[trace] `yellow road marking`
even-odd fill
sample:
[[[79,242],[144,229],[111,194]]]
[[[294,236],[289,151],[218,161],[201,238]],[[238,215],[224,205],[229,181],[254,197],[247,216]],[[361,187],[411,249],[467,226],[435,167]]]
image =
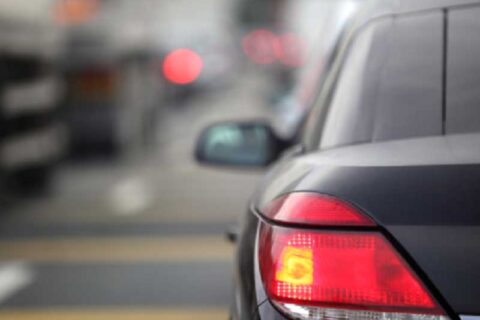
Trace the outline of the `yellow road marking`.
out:
[[[212,309],[208,308],[196,309],[184,308],[186,309],[132,309],[112,308],[106,309],[103,308],[99,309],[62,309],[40,310],[14,310],[0,311],[0,319],[3,320],[108,320],[108,319],[123,320],[189,320],[193,319],[198,320],[223,320],[227,319],[228,315],[227,311],[223,309]]]
[[[232,261],[233,247],[220,236],[198,236],[194,237],[176,236],[169,237],[113,237],[104,238],[78,237],[18,240],[0,241],[0,261],[48,262],[65,263],[92,262],[100,263],[105,262],[177,262],[200,261]]]

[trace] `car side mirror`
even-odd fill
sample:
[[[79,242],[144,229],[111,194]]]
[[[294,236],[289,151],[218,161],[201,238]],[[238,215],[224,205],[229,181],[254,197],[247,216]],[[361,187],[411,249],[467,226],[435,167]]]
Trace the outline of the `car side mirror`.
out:
[[[211,165],[242,167],[263,167],[268,165],[275,160],[286,147],[286,143],[282,139],[278,138],[270,126],[264,122],[256,121],[258,122],[223,122],[212,125],[203,130],[197,142],[195,155],[198,162]]]

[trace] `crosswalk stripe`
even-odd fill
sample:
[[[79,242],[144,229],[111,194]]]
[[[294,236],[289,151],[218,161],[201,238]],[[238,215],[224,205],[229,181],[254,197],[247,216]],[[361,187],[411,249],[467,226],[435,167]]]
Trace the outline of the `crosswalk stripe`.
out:
[[[34,277],[33,271],[29,268],[26,264],[18,262],[12,262],[4,264],[0,264],[0,303],[7,299],[18,291],[27,286],[33,281]]]
[[[0,261],[21,261],[42,263],[43,262],[66,263],[91,262],[99,263],[118,262],[175,262],[204,261],[227,262],[232,260],[233,247],[220,236],[169,236],[167,237],[76,237],[38,239],[6,240],[0,241]]]
[[[99,309],[60,309],[38,310],[29,309],[25,310],[8,310],[0,311],[0,320],[103,320],[107,319],[124,320],[189,320],[193,319],[198,320],[223,320],[227,319],[228,313],[225,309],[209,308],[194,309],[186,308],[148,309],[105,308]]]

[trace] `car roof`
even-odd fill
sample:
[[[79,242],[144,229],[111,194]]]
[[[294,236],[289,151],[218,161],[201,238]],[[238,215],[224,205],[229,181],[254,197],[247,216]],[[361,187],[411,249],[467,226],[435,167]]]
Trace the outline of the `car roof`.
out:
[[[475,4],[479,4],[480,1],[476,0],[420,0],[422,1],[416,0],[392,0],[392,10],[399,13],[409,11],[427,10],[447,7],[462,6]]]
[[[379,18],[383,16],[404,14],[420,12],[452,7],[466,7],[474,5],[480,5],[480,0],[366,0],[363,4],[362,9],[354,19],[356,21],[355,25],[360,26],[365,24],[372,20]]]

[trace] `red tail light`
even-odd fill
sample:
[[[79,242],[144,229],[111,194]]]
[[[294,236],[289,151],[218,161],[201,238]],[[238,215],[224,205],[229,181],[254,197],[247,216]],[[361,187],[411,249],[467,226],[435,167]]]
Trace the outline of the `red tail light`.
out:
[[[277,222],[293,224],[304,224],[322,226],[374,226],[375,224],[371,219],[364,215],[359,213],[351,206],[339,200],[329,197],[323,196],[313,193],[292,193],[278,198],[271,202],[262,212],[269,218]]]
[[[260,231],[259,248],[260,270],[267,294],[273,303],[286,314],[296,319],[352,318],[373,319],[447,319],[445,313],[405,261],[380,232],[366,230],[350,231],[344,229],[332,230],[332,226],[344,227],[349,226],[371,227],[375,225],[372,220],[339,200],[310,193],[295,193],[274,202],[268,206],[265,212],[272,220],[287,223],[290,218],[295,225],[300,220],[302,224],[313,222],[317,227],[320,223],[331,228],[327,230],[296,229],[262,224]],[[318,219],[309,219],[306,215],[314,216]]]
[[[168,54],[163,61],[163,73],[166,79],[173,84],[182,85],[186,85],[195,81],[200,75],[203,68],[203,62],[201,57],[194,51],[187,49],[177,49]]]
[[[282,35],[277,36],[276,44],[274,48],[277,59],[284,65],[288,67],[301,67],[304,62],[305,48],[305,44],[299,36],[292,33],[287,33]]]
[[[251,32],[244,36],[242,40],[242,45],[244,52],[249,59],[256,64],[266,65],[274,63],[276,58],[275,55],[275,47],[277,39],[275,35],[271,32],[267,30],[262,29],[258,29]]]

